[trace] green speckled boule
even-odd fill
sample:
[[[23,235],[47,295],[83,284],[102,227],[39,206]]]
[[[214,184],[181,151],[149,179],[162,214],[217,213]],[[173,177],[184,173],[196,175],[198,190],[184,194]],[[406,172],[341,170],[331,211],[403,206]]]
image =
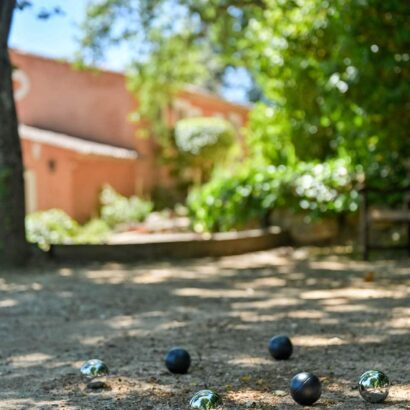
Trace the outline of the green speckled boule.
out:
[[[222,404],[222,400],[220,396],[216,393],[210,390],[201,390],[194,395],[190,401],[190,407],[194,409],[214,409]]]

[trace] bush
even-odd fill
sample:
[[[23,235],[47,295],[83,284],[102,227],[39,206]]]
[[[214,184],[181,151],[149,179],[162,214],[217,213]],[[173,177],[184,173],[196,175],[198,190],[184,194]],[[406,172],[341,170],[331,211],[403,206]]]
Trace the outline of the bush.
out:
[[[203,117],[199,118],[191,118],[179,120],[176,125],[174,133],[177,155],[179,166],[185,166],[192,170],[196,177],[196,182],[201,182],[208,177],[211,171],[215,165],[222,162],[227,156],[229,148],[233,145],[235,138],[235,130],[229,122],[223,119],[209,117]]]
[[[50,244],[70,244],[75,242],[75,238],[80,230],[80,225],[63,211],[58,209],[52,209],[42,212],[37,212],[27,215],[25,221],[27,238],[29,242],[37,243],[39,247],[45,250],[49,250]]]
[[[80,230],[75,239],[76,243],[80,243],[97,244],[104,242],[110,234],[111,230],[107,223],[100,219],[92,219],[84,225],[80,227]]]
[[[225,120],[218,118],[206,118],[189,118],[178,121],[175,128],[175,138],[177,147],[180,151],[193,156],[212,156],[221,155],[221,150],[226,149],[233,143],[234,137],[234,130],[230,123]]]
[[[222,231],[242,227],[251,221],[256,219],[261,220],[274,209],[285,209],[317,217],[333,215],[356,211],[358,207],[358,192],[353,188],[356,184],[356,175],[351,168],[348,162],[344,160],[335,160],[322,163],[300,163],[294,167],[278,166],[255,166],[250,163],[235,172],[217,173],[209,183],[191,191],[187,202],[195,231]]]
[[[126,223],[143,221],[152,210],[153,206],[152,202],[141,199],[135,196],[128,198],[125,197],[116,192],[111,186],[107,185],[101,190],[100,201],[101,206],[100,211],[100,218],[110,227],[114,227],[117,225]]]
[[[63,211],[59,209],[52,209],[45,211],[37,212],[27,215],[25,219],[27,240],[32,243],[36,243],[44,250],[48,250],[51,244],[59,244],[90,243],[95,244],[102,243],[110,234],[111,228],[121,223],[140,221],[144,219],[152,209],[151,202],[144,201],[136,197],[126,198],[117,193],[112,187],[105,186],[102,191],[100,199],[102,204],[101,209],[101,219],[93,219],[82,226]]]
[[[51,244],[59,244],[90,243],[96,244],[101,243],[106,239],[110,232],[109,226],[103,221],[98,219],[94,219],[81,226],[73,219],[63,211],[59,209],[49,209],[51,210],[37,212],[27,215],[25,219],[27,240],[38,245],[42,250],[48,250]]]

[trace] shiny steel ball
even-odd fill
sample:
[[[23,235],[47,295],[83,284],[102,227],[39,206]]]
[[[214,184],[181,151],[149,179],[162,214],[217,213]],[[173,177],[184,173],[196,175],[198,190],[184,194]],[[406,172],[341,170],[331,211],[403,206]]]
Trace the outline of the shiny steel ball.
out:
[[[291,380],[290,385],[290,392],[293,399],[300,405],[309,406],[316,402],[320,398],[321,394],[321,383],[318,377],[311,373],[305,372],[296,374]]]
[[[389,387],[390,383],[388,378],[383,372],[376,370],[369,370],[362,374],[359,380],[359,391],[362,398],[366,401],[372,403],[379,403],[384,401],[388,395],[389,391]]]
[[[165,364],[169,371],[173,373],[179,374],[183,374],[187,373],[191,363],[191,359],[189,353],[185,349],[179,348],[174,348],[169,351],[165,357]]]
[[[222,404],[222,400],[220,396],[216,393],[210,390],[201,390],[194,395],[190,401],[190,407],[194,409],[214,409]]]
[[[98,359],[93,359],[86,362],[81,366],[80,371],[83,377],[84,377],[91,380],[92,379],[100,377],[104,377],[108,375],[109,371],[108,367],[105,363]]]

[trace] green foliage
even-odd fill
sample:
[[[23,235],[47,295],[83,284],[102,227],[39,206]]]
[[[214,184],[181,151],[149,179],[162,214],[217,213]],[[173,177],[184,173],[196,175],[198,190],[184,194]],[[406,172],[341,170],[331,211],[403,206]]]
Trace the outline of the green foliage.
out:
[[[95,218],[89,221],[85,224],[80,227],[80,229],[75,238],[75,242],[77,243],[98,244],[103,242],[107,239],[111,232],[111,229],[106,222],[101,219]]]
[[[27,240],[30,242],[37,243],[41,249],[47,250],[51,244],[70,244],[75,243],[75,239],[80,230],[80,225],[63,211],[58,209],[51,209],[46,211],[33,213],[26,216],[26,230]]]
[[[87,17],[83,23],[83,35],[77,65],[85,66],[94,64],[103,58],[106,51],[110,46],[116,46],[121,43],[128,48],[130,57],[127,72],[129,90],[136,95],[138,102],[138,110],[130,115],[131,120],[139,123],[138,137],[155,136],[161,147],[168,149],[171,137],[171,129],[167,120],[167,116],[175,96],[186,84],[193,84],[213,87],[215,78],[220,70],[220,64],[216,55],[210,47],[209,43],[199,40],[198,35],[200,28],[198,18],[188,13],[184,2],[164,0],[140,0],[136,1],[122,0],[99,0],[88,4]],[[135,16],[131,25],[129,20],[130,16]]]
[[[409,116],[404,113],[408,110],[409,59],[408,44],[410,39],[405,2],[374,0],[355,1],[351,0],[337,0],[330,2],[322,0],[290,1],[267,1],[268,6],[262,17],[251,21],[242,41],[243,58],[250,63],[249,68],[259,83],[265,98],[272,105],[271,114],[258,124],[269,132],[255,130],[252,142],[273,162],[277,161],[278,151],[276,144],[290,141],[299,161],[325,160],[336,155],[348,155],[355,164],[361,164],[370,184],[402,182],[405,174],[404,160],[410,156],[410,145],[408,141]]]
[[[115,226],[122,223],[140,221],[144,219],[152,209],[152,205],[149,201],[144,201],[136,197],[127,198],[120,195],[111,186],[105,186],[102,191],[100,199],[101,205],[101,219],[93,219],[82,225],[79,224],[62,210],[58,209],[53,209],[33,213],[26,216],[26,234],[29,242],[36,243],[44,250],[48,250],[51,244],[86,244],[84,243],[96,244],[104,242],[108,237]]]
[[[180,151],[188,155],[195,157],[206,157],[217,158],[233,143],[235,131],[230,123],[222,119],[209,117],[211,118],[196,118],[184,119],[177,122],[175,129],[175,137],[177,146]]]
[[[140,127],[139,135],[143,137],[155,134],[157,139],[164,148],[168,148],[170,137],[170,127],[166,120],[167,113],[172,106],[172,102],[178,92],[187,84],[203,84],[209,76],[209,66],[206,62],[210,54],[201,46],[188,46],[190,39],[190,32],[180,33],[164,39],[157,31],[151,35],[155,42],[148,58],[142,61],[133,61],[128,71],[128,87],[136,96],[139,102],[138,111],[130,117],[134,120],[141,121],[141,125],[147,124],[147,127]]]
[[[95,244],[102,243],[108,236],[111,231],[107,224],[103,221],[98,219],[93,219],[82,226],[63,211],[59,209],[49,209],[51,210],[37,212],[27,215],[25,220],[27,240],[38,245],[42,250],[48,250],[51,244],[80,244],[91,243]]]
[[[187,202],[193,222],[195,231],[221,231],[242,227],[252,221],[261,219],[275,209],[285,209],[310,215],[314,217],[339,214],[356,211],[358,207],[358,193],[354,188],[357,182],[356,175],[348,161],[342,160],[336,160],[323,163],[300,163],[294,167],[278,166],[260,166],[250,163],[232,172],[223,172],[215,175],[213,179],[208,183],[191,191]]]
[[[146,201],[135,196],[128,198],[125,197],[116,192],[111,186],[107,185],[102,188],[100,199],[101,206],[100,213],[100,217],[108,226],[113,227],[120,224],[143,221],[153,208],[153,204],[149,201]]]
[[[286,118],[283,112],[273,107],[260,103],[255,105],[250,114],[249,123],[246,135],[246,141],[249,148],[249,152],[252,158],[259,162],[276,165],[284,164],[289,165],[294,165],[297,159],[294,145],[287,131]]]
[[[147,58],[138,60],[139,73],[150,73],[138,76],[142,94],[144,115],[154,121],[163,121],[163,107],[168,106],[177,89],[192,78],[201,60],[200,53],[207,49],[206,60],[219,62],[209,75],[216,85],[226,67],[240,67],[246,69],[256,81],[255,88],[260,90],[260,101],[253,109],[246,138],[250,164],[236,168],[234,172],[218,172],[210,182],[190,194],[189,205],[197,229],[222,230],[243,225],[255,218],[260,219],[272,208],[289,207],[295,211],[319,215],[354,211],[357,207],[357,192],[351,188],[358,174],[364,174],[368,185],[383,187],[406,185],[406,164],[410,157],[408,101],[410,31],[408,27],[408,5],[403,1],[365,0],[265,0],[261,1],[229,0],[196,1],[192,0],[156,0],[148,10],[149,1],[103,0],[94,2],[103,6],[89,23],[96,28],[101,18],[107,23],[104,31],[88,31],[89,49],[114,39],[113,21],[126,14],[118,12],[125,6],[129,13],[143,12],[139,29],[148,41]],[[170,11],[166,25],[157,23],[167,6]],[[170,92],[168,87],[173,81],[178,86]],[[131,38],[120,34],[121,40],[127,41]],[[175,59],[175,66],[169,66],[171,59]]]
[[[191,118],[178,121],[175,128],[175,143],[177,150],[177,161],[181,167],[181,163],[198,175],[199,183],[212,170],[215,165],[222,162],[227,156],[228,151],[234,142],[235,138],[235,131],[229,122],[218,118]]]
[[[253,1],[241,0],[216,0],[208,1],[180,0],[135,1],[123,0],[99,0],[91,6],[84,34],[85,50],[102,53],[104,46],[122,41],[132,45],[145,44],[145,59],[140,59],[141,71],[150,70],[154,73],[144,77],[150,84],[143,93],[144,106],[156,109],[168,101],[167,84],[175,83],[178,87],[195,76],[198,59],[190,55],[208,49],[207,60],[217,59],[219,67],[210,74],[216,83],[227,66],[243,67],[252,75],[261,91],[264,107],[256,107],[249,137],[251,150],[267,163],[293,163],[297,160],[306,161],[323,161],[336,156],[350,156],[355,164],[362,164],[369,183],[378,185],[387,180],[392,184],[403,183],[405,173],[404,160],[410,157],[410,147],[407,134],[410,125],[408,112],[409,56],[408,4],[402,1],[366,0],[312,0],[296,1],[274,0]],[[123,24],[129,16],[140,16],[135,25]],[[170,71],[169,64],[175,59],[176,63]],[[168,49],[177,50],[176,54],[169,54]],[[149,115],[158,123],[159,116]]]

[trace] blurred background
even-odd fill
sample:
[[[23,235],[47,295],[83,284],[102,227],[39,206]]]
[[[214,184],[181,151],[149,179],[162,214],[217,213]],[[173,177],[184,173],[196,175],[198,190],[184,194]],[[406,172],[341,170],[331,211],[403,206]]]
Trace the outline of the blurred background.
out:
[[[408,4],[375,0],[350,1],[216,0],[209,1],[179,0],[18,1],[9,44],[13,68],[13,82],[23,150],[28,239],[47,249],[50,243],[111,243],[132,242],[137,236],[168,232],[217,232],[278,225],[289,232],[297,243],[344,242],[356,238],[361,185],[393,189],[393,193],[373,197],[375,205],[394,207],[403,202],[400,189],[409,183],[410,156],[408,83],[409,77],[409,43]],[[383,225],[386,243],[401,242],[405,234],[404,228]]]

